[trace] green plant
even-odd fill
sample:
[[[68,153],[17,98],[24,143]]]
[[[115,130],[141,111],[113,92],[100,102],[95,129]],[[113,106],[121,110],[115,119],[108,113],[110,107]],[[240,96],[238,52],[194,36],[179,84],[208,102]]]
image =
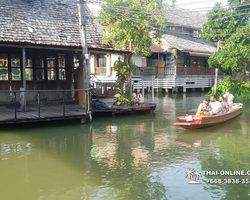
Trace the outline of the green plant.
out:
[[[246,81],[239,82],[238,80],[234,79],[233,79],[229,76],[225,76],[223,80],[220,84],[217,85],[217,97],[221,96],[221,95],[225,94],[226,89],[230,89],[230,92],[234,95],[235,99],[235,102],[242,102],[240,103],[249,102],[250,104],[250,86],[249,82],[244,82]],[[214,94],[214,85],[211,89],[211,91],[206,94],[206,96],[210,96]]]
[[[130,102],[129,101],[125,96],[126,95],[122,95],[122,92],[120,88],[117,88],[117,94],[115,94],[114,104],[117,105],[126,105],[127,103],[127,106]]]

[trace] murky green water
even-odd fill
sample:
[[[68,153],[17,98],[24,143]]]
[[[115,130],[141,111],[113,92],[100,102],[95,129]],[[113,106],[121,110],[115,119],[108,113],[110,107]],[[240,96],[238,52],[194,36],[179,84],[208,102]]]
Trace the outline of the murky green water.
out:
[[[146,200],[169,199],[179,200],[186,199],[196,200],[217,199],[250,199],[250,184],[212,184],[206,182],[210,178],[219,179],[230,178],[250,178],[250,176],[233,177],[227,176],[203,176],[198,180],[203,184],[188,184],[189,178],[185,178],[188,167],[200,172],[207,170],[250,170],[250,139],[249,124],[250,112],[246,107],[243,114],[235,119],[220,125],[206,129],[192,131],[173,126],[176,121],[176,116],[194,113],[199,104],[203,99],[203,94],[193,94],[184,95],[180,94],[156,97],[157,109],[154,113],[145,115],[108,118],[98,118],[86,125],[69,125],[48,127],[44,126],[33,128],[4,129],[0,131],[1,154],[0,167],[0,200],[14,200],[18,199],[29,200],[81,200],[86,199],[135,200],[139,199]]]

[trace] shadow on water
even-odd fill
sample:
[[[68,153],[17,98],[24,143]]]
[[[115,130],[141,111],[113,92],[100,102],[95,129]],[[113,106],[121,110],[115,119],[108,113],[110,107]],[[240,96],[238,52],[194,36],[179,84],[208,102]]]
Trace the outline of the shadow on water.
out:
[[[65,127],[75,125],[81,125],[80,123],[80,119],[75,119],[71,120],[55,121],[38,122],[26,123],[9,124],[1,125],[0,127],[0,131],[9,130],[17,130],[32,129],[41,128],[48,127],[46,128],[57,127]]]

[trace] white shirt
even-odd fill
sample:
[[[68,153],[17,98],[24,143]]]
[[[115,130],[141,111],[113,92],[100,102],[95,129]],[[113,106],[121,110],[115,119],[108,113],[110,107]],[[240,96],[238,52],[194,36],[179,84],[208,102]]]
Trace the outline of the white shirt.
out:
[[[228,104],[233,104],[234,96],[230,93],[231,94],[227,94],[223,95],[226,100]]]
[[[217,102],[210,102],[210,106],[212,107],[212,111],[214,114],[218,113],[222,110],[222,106],[220,102],[216,101]]]

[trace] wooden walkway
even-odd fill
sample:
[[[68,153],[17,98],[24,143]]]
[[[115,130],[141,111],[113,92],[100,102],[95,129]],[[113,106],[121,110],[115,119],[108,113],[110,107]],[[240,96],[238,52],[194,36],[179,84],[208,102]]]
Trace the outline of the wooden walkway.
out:
[[[146,103],[139,106],[129,106],[125,107],[121,106],[117,106],[113,105],[111,108],[116,110],[114,111],[112,111],[113,116],[114,115],[119,114],[123,114],[136,113],[144,111],[148,111],[155,110],[156,108],[156,104],[152,103]]]
[[[40,108],[40,113],[37,105],[27,105],[26,110],[26,112],[21,112],[19,107],[16,108],[16,113],[13,105],[9,106],[0,106],[0,124],[21,123],[33,122],[46,121],[58,120],[77,119],[85,119],[89,117],[86,113],[84,108],[81,108],[81,106],[74,104],[66,104],[65,107],[61,104],[57,105],[41,105]]]

